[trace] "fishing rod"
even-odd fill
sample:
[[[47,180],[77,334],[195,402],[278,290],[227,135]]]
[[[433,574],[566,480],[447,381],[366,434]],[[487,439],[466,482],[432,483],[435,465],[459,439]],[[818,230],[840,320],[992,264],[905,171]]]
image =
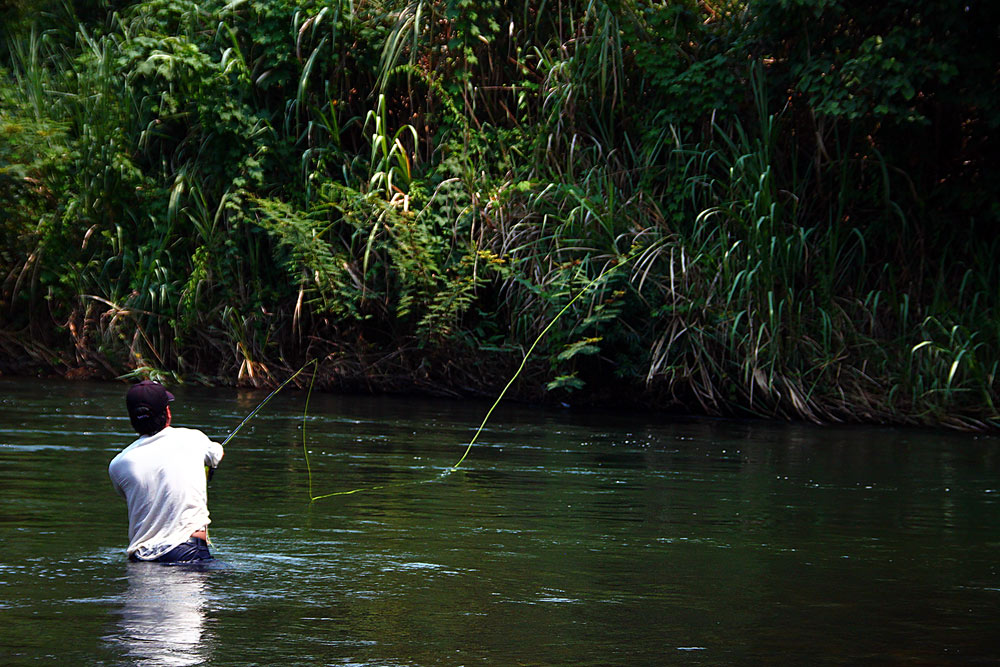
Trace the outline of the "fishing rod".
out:
[[[305,364],[276,388],[251,412],[244,418],[241,422],[227,437],[222,444],[223,447],[242,429],[244,425],[252,419],[272,398],[297,377],[307,368],[311,365],[314,365],[313,382],[315,381],[316,369],[318,366],[318,359],[312,359]],[[309,391],[311,395],[312,386],[311,382]],[[307,409],[308,407],[308,397],[307,399]]]
[[[311,359],[277,387],[254,408],[227,437],[222,443],[223,447],[257,414],[263,409],[272,398],[310,366],[313,366],[313,372],[307,393],[303,411],[302,438],[303,455],[306,462],[310,503],[320,499],[341,495],[348,495],[364,491],[378,490],[392,486],[400,486],[416,482],[411,482],[399,484],[366,487],[314,496],[311,464],[307,447],[306,426],[310,401],[318,370],[318,359]],[[206,473],[210,481],[214,470],[206,466]]]
[[[242,428],[248,422],[279,392],[288,384],[291,382],[309,366],[312,365],[318,366],[318,360],[314,359],[305,364],[276,388],[259,404],[255,407],[225,439],[221,444],[224,448]],[[211,482],[215,472],[215,468],[206,465],[205,470],[207,480]],[[315,370],[314,368],[313,383],[315,380]],[[310,392],[311,394],[312,385],[310,385]]]
[[[312,359],[306,363],[276,388],[253,409],[225,439],[222,443],[223,449],[243,427],[247,423],[267,405],[271,399],[303,372],[307,368],[312,364],[314,367],[313,375],[309,390],[309,395],[311,395],[312,387],[315,381],[316,371],[318,368],[318,359]],[[206,480],[211,481],[215,472],[215,468],[205,465]],[[209,533],[206,526],[205,533],[205,540],[210,543]],[[304,435],[306,414],[303,415],[303,443],[305,437]],[[307,395],[306,410],[308,410],[308,397]],[[311,487],[311,473],[310,475],[310,489]]]

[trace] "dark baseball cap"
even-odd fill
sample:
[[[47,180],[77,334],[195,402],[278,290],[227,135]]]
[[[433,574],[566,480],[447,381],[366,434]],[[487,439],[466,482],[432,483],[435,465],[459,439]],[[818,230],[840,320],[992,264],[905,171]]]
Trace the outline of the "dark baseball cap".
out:
[[[174,396],[159,383],[151,380],[145,380],[132,386],[126,396],[126,403],[131,423],[138,433],[154,433],[162,429],[165,424],[165,416],[168,403],[174,400]]]

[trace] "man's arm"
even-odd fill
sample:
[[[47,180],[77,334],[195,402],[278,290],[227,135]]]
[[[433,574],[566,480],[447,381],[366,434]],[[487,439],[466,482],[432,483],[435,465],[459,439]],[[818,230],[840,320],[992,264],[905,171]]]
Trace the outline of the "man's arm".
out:
[[[209,440],[205,455],[205,462],[207,481],[211,481],[213,477],[215,470],[224,456],[224,450],[221,445],[213,441]]]

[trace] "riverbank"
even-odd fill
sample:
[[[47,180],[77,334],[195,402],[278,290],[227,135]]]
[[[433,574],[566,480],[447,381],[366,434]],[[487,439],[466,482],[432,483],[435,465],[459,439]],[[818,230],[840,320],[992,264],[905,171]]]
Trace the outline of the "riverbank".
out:
[[[146,364],[140,357],[132,366],[117,367],[97,350],[78,347],[57,349],[34,342],[28,343],[0,330],[0,375],[8,377],[50,377],[75,381],[98,380],[129,381],[139,377],[157,379],[169,385],[186,385],[274,389],[308,360],[318,359],[314,388],[321,392],[349,395],[393,395],[493,401],[503,393],[506,402],[559,407],[637,410],[650,414],[760,419],[828,424],[910,425],[966,431],[993,432],[1000,430],[1000,421],[990,409],[964,407],[953,412],[913,413],[891,407],[885,396],[867,395],[863,403],[855,396],[853,405],[843,388],[835,388],[843,402],[824,405],[819,394],[809,397],[812,409],[807,413],[782,410],[780,402],[767,403],[763,397],[747,403],[733,402],[706,403],[691,391],[686,396],[679,388],[627,378],[593,375],[586,385],[571,393],[548,390],[548,362],[543,358],[531,358],[520,368],[523,358],[510,351],[482,353],[420,349],[396,350],[390,353],[331,345],[315,345],[313,356],[290,359],[230,360],[228,370],[218,364],[208,367],[162,368]],[[306,373],[294,382],[303,389],[313,381]]]
[[[1000,424],[1000,235],[1000,94],[990,53],[1000,6],[973,3],[959,15],[943,4],[890,1],[855,12],[821,0],[736,2],[724,12],[699,2],[476,5],[389,3],[328,6],[308,0],[238,3],[175,1],[93,6],[59,2],[38,13],[15,1],[0,10],[0,345],[8,367],[86,378],[145,373],[227,385],[274,385],[308,359],[321,359],[321,383],[329,390],[495,396],[532,350],[511,395],[535,402],[648,405],[651,409],[803,421],[930,424],[990,430]]]

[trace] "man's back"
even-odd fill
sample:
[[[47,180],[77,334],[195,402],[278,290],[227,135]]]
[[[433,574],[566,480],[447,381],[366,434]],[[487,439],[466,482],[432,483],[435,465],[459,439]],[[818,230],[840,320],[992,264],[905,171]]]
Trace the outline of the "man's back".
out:
[[[129,519],[129,554],[143,560],[155,559],[188,539],[194,531],[202,529],[210,522],[207,504],[207,492],[204,466],[216,467],[223,457],[223,448],[198,430],[167,427],[157,433],[141,437],[116,456],[109,465],[109,474],[116,490],[127,500]]]

